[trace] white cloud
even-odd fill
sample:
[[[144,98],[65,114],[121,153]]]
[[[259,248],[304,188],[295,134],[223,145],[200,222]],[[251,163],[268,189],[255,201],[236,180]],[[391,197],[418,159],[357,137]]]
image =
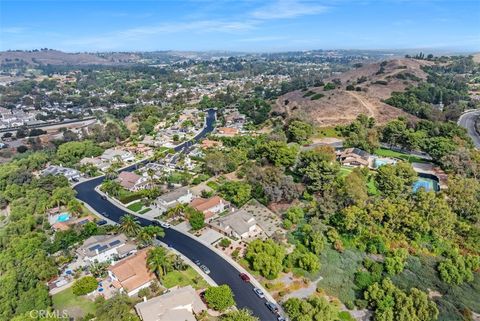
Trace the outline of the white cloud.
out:
[[[278,0],[270,4],[260,8],[252,12],[252,17],[263,20],[276,19],[295,18],[295,17],[307,15],[312,15],[322,13],[328,10],[328,7],[320,5],[294,0]]]
[[[239,42],[267,42],[272,41],[285,40],[286,38],[287,37],[273,36],[260,36],[256,37],[246,38],[236,40]]]
[[[23,32],[27,30],[26,28],[22,27],[6,27],[1,29],[1,32],[5,33],[18,34]]]
[[[121,30],[100,35],[82,37],[71,39],[67,39],[62,44],[66,46],[84,47],[86,46],[97,49],[114,49],[122,46],[126,42],[138,40],[141,38],[146,38],[184,32],[201,33],[219,32],[230,33],[240,33],[254,29],[259,22],[253,20],[245,21],[234,21],[204,20],[196,21],[174,23],[165,23],[154,25],[137,27]]]

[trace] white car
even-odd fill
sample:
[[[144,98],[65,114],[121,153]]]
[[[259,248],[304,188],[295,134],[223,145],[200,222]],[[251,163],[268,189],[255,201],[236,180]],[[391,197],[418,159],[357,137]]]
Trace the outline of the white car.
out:
[[[172,227],[171,226],[169,223],[161,222],[160,221],[160,226],[167,229]]]
[[[210,270],[204,265],[200,265],[200,269],[206,274],[208,274],[206,275],[210,274]]]
[[[265,296],[263,292],[263,291],[258,288],[255,287],[253,290],[258,297],[261,298],[265,298]]]

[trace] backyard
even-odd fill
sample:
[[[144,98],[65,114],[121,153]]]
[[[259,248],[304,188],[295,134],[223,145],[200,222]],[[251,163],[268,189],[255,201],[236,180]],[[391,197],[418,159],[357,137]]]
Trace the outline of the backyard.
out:
[[[52,299],[55,310],[60,311],[66,311],[71,318],[78,319],[88,314],[95,314],[95,303],[84,296],[78,296],[74,295],[72,291],[72,287],[70,287],[54,295],[53,295]]]
[[[384,148],[379,148],[374,150],[374,154],[378,156],[385,157],[396,158],[401,159],[407,161],[411,163],[414,162],[418,162],[422,163],[427,162],[425,159],[412,155],[400,152],[399,152]]]

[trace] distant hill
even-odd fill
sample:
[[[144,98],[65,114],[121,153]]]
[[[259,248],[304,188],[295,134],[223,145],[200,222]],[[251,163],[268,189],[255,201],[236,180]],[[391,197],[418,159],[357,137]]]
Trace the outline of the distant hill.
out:
[[[0,64],[4,64],[13,63],[17,64],[21,62],[30,66],[47,65],[49,64],[54,65],[113,65],[137,62],[141,58],[134,53],[104,53],[100,54],[88,53],[67,53],[60,51],[47,49],[49,50],[23,51],[6,51],[0,52]]]
[[[279,97],[276,101],[274,111],[285,114],[289,118],[298,118],[313,122],[321,126],[331,126],[349,123],[361,113],[374,117],[380,125],[400,116],[414,117],[401,110],[383,103],[383,99],[389,98],[393,91],[403,91],[407,86],[426,79],[427,74],[420,69],[422,65],[432,64],[431,62],[402,58],[362,66],[326,80],[325,83],[336,82],[335,89],[327,90],[322,87],[314,87],[302,90],[293,91]],[[346,89],[348,85],[350,90]]]

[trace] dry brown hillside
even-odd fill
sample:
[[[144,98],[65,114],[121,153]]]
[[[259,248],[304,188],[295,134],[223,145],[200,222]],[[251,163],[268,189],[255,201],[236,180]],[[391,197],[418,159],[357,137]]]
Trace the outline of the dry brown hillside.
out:
[[[306,91],[299,90],[287,93],[276,100],[274,110],[285,114],[291,118],[299,118],[316,123],[321,126],[330,126],[349,123],[360,114],[365,114],[373,117],[381,124],[400,116],[413,117],[403,111],[382,102],[382,100],[388,98],[393,91],[402,91],[408,86],[426,78],[426,73],[421,70],[421,66],[432,62],[409,59],[396,59],[381,63],[369,64],[333,77],[326,81],[331,81],[335,78],[340,79],[341,83],[336,89],[326,91],[321,87],[310,88]],[[323,94],[322,98],[315,100],[310,99],[313,95],[305,96],[308,91]],[[361,91],[346,91],[347,84],[362,88]]]

